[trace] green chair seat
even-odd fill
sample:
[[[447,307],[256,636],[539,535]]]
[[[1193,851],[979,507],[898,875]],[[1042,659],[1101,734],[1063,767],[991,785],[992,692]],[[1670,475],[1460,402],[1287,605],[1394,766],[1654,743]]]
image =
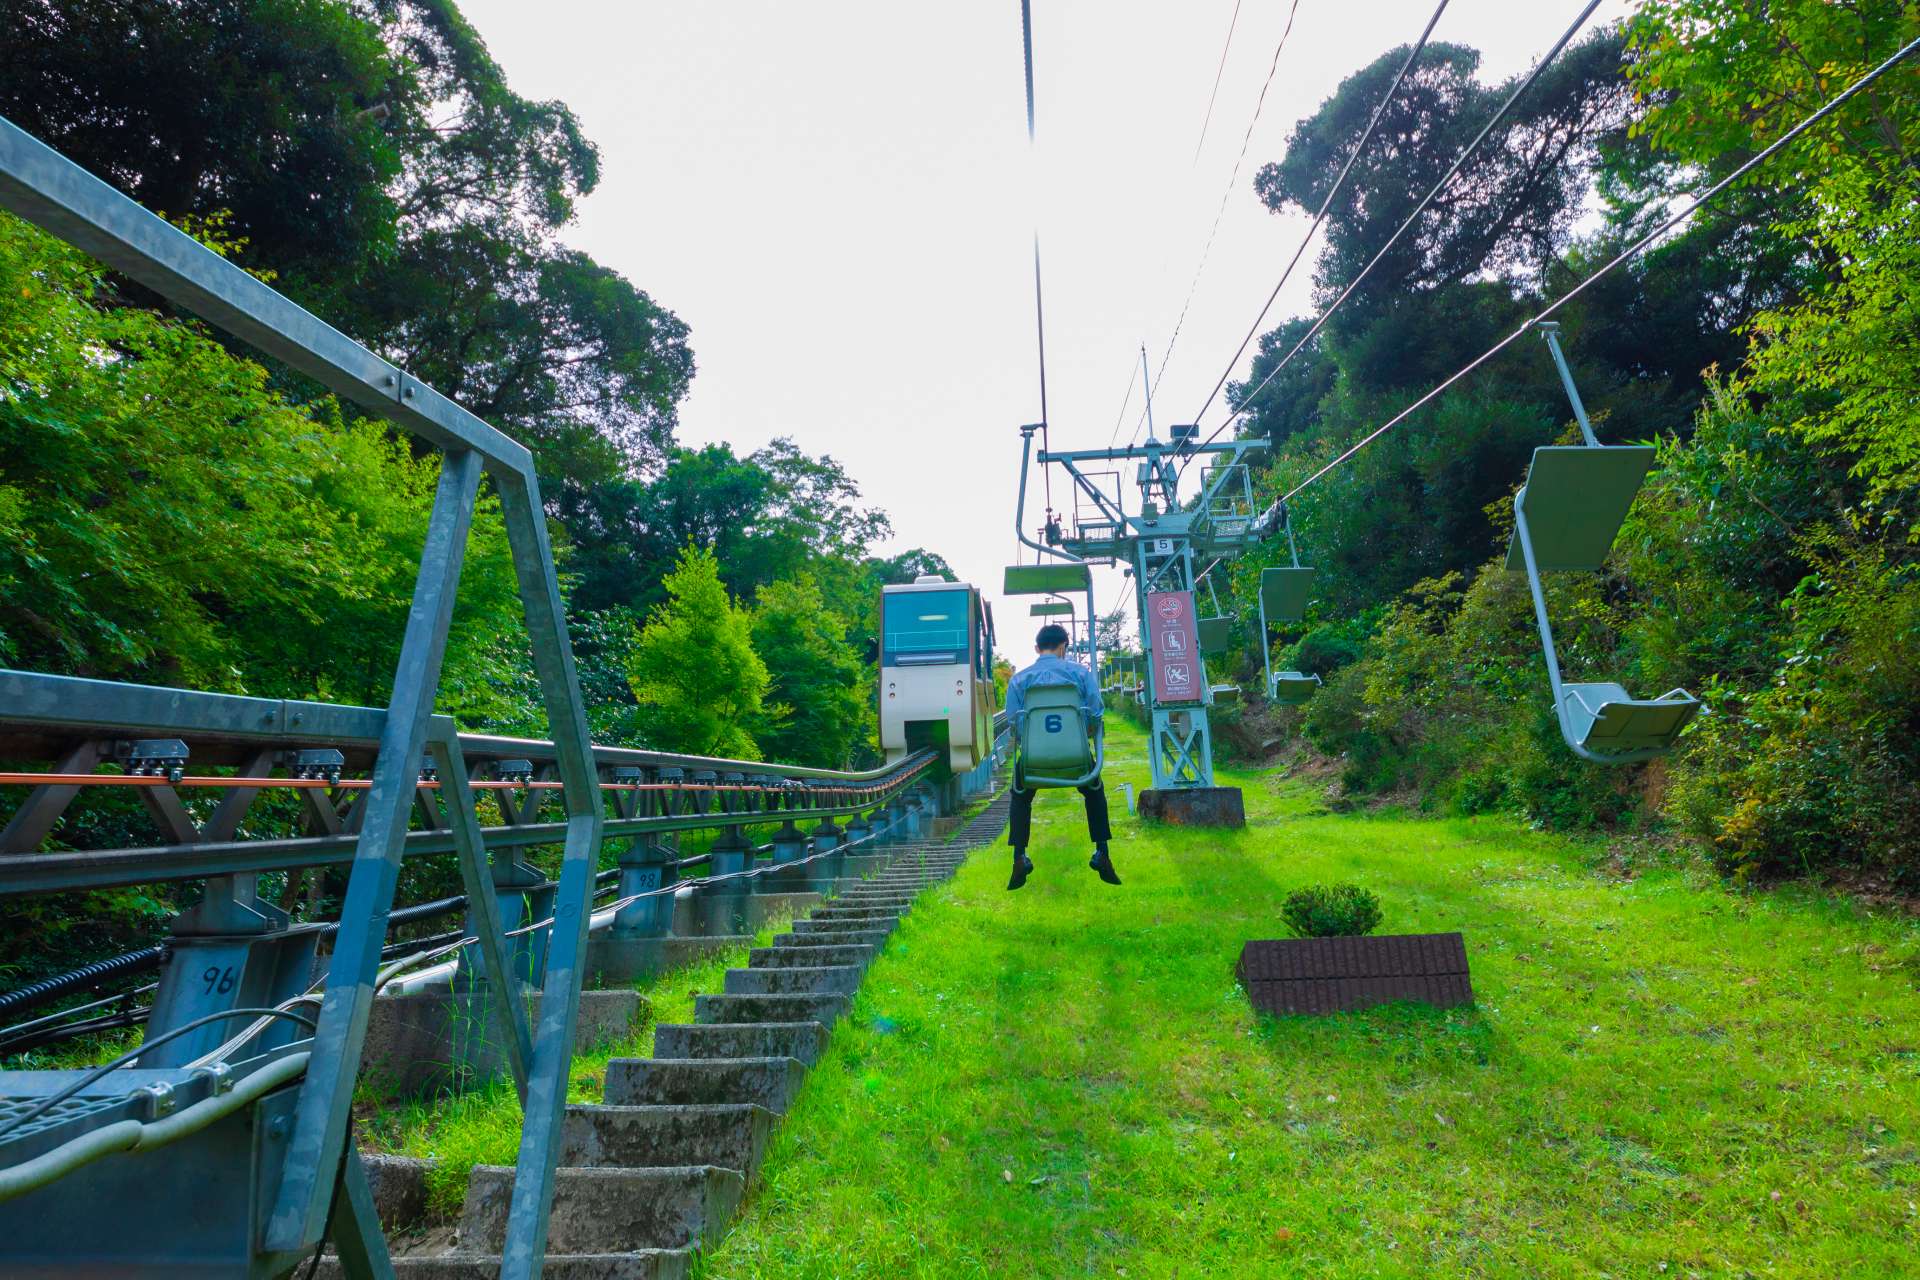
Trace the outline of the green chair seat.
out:
[[[1061,601],[1044,601],[1030,605],[1030,616],[1042,617],[1051,616],[1071,616],[1074,612],[1074,607],[1071,602]]]
[[[1039,564],[1007,566],[1004,574],[1003,595],[1063,594],[1071,592],[1083,592],[1090,589],[1090,567],[1083,563],[1052,562]]]
[[[1322,684],[1321,676],[1286,670],[1274,673],[1271,699],[1284,705],[1300,705],[1309,700]]]
[[[1234,705],[1240,701],[1241,691],[1238,685],[1228,683],[1211,686],[1210,692],[1215,705]]]
[[[1562,686],[1562,719],[1569,739],[1586,750],[1607,755],[1628,752],[1664,752],[1671,749],[1678,736],[1700,710],[1700,701],[1679,688],[1652,700],[1634,700],[1623,686],[1612,682],[1567,683]]]

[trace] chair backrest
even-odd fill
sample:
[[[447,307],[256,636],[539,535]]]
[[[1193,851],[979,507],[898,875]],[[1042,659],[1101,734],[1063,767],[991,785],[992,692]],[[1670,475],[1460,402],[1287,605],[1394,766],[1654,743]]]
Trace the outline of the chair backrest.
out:
[[[1198,641],[1203,654],[1216,655],[1225,653],[1229,648],[1232,618],[1223,616],[1201,618],[1197,620]]]
[[[1071,684],[1035,685],[1027,690],[1025,712],[1021,729],[1021,762],[1026,773],[1047,776],[1077,776],[1086,772],[1091,763],[1092,753],[1085,712],[1081,704],[1079,690]]]

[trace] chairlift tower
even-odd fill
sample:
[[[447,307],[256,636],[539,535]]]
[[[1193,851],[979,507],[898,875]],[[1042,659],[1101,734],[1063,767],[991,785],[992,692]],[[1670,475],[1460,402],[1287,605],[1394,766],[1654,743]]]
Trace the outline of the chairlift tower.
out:
[[[1122,565],[1133,583],[1141,649],[1146,669],[1143,696],[1150,718],[1150,759],[1154,788],[1141,796],[1141,813],[1189,825],[1245,825],[1239,789],[1215,786],[1209,713],[1219,692],[1207,679],[1203,657],[1221,647],[1216,637],[1227,629],[1228,618],[1201,617],[1196,592],[1206,571],[1195,564],[1237,557],[1257,541],[1249,460],[1266,449],[1265,440],[1236,440],[1197,445],[1197,426],[1173,426],[1165,443],[1151,433],[1143,444],[1122,448],[1052,451],[1042,448],[1033,459],[1035,425],[1023,427],[1022,510],[1028,461],[1061,466],[1073,481],[1074,508],[1049,516],[1038,543],[1021,533],[1022,540],[1069,563],[1051,567]],[[1186,502],[1179,496],[1182,471],[1199,462],[1199,490]],[[1125,492],[1130,487],[1140,495],[1130,511]]]

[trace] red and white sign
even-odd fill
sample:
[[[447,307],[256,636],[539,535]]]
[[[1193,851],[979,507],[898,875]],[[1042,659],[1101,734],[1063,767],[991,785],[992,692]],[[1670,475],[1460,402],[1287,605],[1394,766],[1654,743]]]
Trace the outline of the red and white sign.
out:
[[[1203,679],[1198,646],[1195,604],[1192,591],[1150,592],[1147,597],[1150,645],[1152,649],[1155,699],[1158,703],[1197,703],[1203,700]]]

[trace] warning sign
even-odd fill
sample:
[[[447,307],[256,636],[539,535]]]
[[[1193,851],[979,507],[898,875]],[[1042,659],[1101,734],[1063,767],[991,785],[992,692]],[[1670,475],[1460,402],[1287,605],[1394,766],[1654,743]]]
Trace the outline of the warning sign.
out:
[[[1197,657],[1198,644],[1193,593],[1189,591],[1148,593],[1149,640],[1153,653],[1154,693],[1157,704],[1202,702],[1203,698],[1202,670]]]

